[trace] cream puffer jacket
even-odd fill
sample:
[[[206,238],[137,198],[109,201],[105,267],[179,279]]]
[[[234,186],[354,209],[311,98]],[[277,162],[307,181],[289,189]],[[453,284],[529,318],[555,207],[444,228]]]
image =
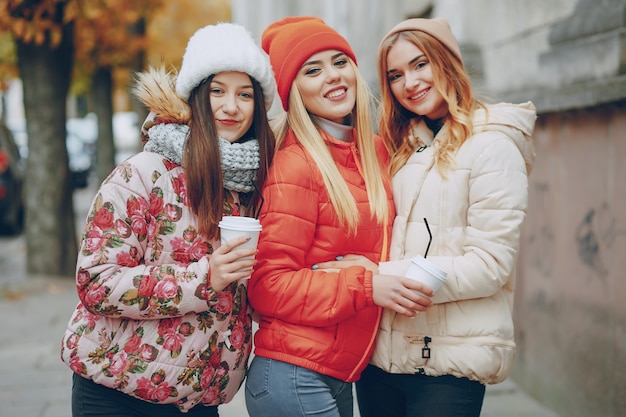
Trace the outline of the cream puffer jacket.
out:
[[[486,384],[502,382],[509,374],[515,354],[514,331],[512,315],[516,260],[519,248],[521,228],[526,214],[528,193],[528,175],[534,162],[534,146],[531,138],[536,117],[535,107],[530,102],[519,105],[500,103],[476,112],[474,120],[474,133],[461,147],[455,157],[455,164],[444,179],[435,167],[433,146],[415,152],[393,179],[393,192],[397,211],[392,234],[390,261],[380,264],[380,274],[404,275],[413,256],[424,255],[430,236],[424,222],[425,217],[433,235],[427,258],[448,272],[447,282],[433,297],[434,306],[412,319],[384,310],[371,363],[390,373],[418,373],[432,376],[449,375],[468,378]],[[432,145],[433,134],[422,122],[417,133],[424,143]],[[438,135],[446,135],[444,127]]]

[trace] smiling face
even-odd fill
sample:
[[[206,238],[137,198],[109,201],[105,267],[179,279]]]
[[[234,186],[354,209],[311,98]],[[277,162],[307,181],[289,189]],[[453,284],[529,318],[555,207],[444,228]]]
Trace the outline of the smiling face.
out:
[[[350,63],[347,55],[337,50],[326,50],[313,55],[304,63],[298,72],[294,81],[301,94],[306,109],[312,114],[341,124],[346,116],[350,115],[356,104],[356,76],[355,69]]]
[[[442,95],[434,88],[433,67],[424,54],[416,45],[400,36],[390,49],[387,58],[387,79],[392,93],[398,102],[409,111],[433,120],[443,118],[448,112],[448,106]]]
[[[245,73],[232,71],[217,73],[210,82],[210,90],[209,97],[217,131],[219,136],[232,143],[241,138],[250,128],[253,122],[254,112],[254,92],[251,78]]]

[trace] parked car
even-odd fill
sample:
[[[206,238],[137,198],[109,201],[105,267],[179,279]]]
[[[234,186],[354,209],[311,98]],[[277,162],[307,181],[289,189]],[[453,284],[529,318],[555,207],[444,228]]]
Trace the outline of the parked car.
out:
[[[114,113],[112,119],[114,140],[116,152],[115,161],[118,164],[140,151],[142,147],[141,140],[141,136],[139,122],[137,113],[132,111],[127,111]]]
[[[71,174],[74,187],[79,188],[84,188],[88,186],[90,176],[95,164],[96,146],[96,142],[98,135],[97,116],[91,113],[82,118],[71,118],[67,120],[66,127],[67,133],[66,142],[66,146],[68,154],[69,169]]]
[[[15,234],[20,233],[23,228],[24,222],[24,207],[23,184],[25,166],[25,162],[21,156],[19,150],[12,133],[5,125],[0,123],[0,230],[2,233]]]
[[[66,123],[66,146],[68,154],[68,163],[73,186],[77,188],[85,188],[88,184],[90,175],[95,165],[96,143],[98,134],[97,117],[94,113],[90,113],[86,116],[81,118],[69,118]],[[26,123],[25,119],[14,119],[7,122],[7,125],[10,129],[17,144],[23,160],[25,161],[28,155],[28,136],[26,130]]]

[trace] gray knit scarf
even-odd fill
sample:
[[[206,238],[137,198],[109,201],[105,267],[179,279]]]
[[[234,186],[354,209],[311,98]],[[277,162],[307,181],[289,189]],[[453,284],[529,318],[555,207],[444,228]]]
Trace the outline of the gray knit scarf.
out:
[[[219,142],[222,164],[224,188],[239,192],[250,192],[254,190],[254,183],[259,165],[259,147],[258,140],[254,139],[241,143],[231,143],[220,137]],[[149,141],[144,146],[144,151],[155,152],[182,166],[182,159],[184,146],[189,130],[187,124],[161,123],[151,127],[148,132]]]

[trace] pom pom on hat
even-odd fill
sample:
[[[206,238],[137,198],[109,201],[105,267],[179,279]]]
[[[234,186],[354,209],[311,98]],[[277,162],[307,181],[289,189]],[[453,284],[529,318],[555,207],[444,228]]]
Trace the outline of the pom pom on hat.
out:
[[[269,111],[275,94],[275,82],[271,66],[268,57],[255,42],[248,31],[242,26],[230,23],[217,23],[219,24],[206,26],[196,31],[189,40],[182,60],[182,64],[176,80],[176,94],[184,100],[188,101],[192,90],[211,75],[227,71],[235,71],[244,72],[258,81],[263,91],[265,103]]]
[[[383,39],[384,40],[396,33],[415,30],[424,32],[432,36],[438,40],[444,45],[462,62],[463,61],[459,45],[451,30],[449,23],[446,19],[440,17],[428,19],[424,18],[418,18],[408,19],[401,22],[391,29]]]
[[[304,62],[313,55],[324,50],[335,49],[345,53],[356,63],[356,56],[346,39],[319,18],[310,16],[291,16],[275,22],[268,26],[263,33],[261,43],[262,47],[269,55],[275,73],[278,93],[284,109],[288,110],[288,101],[290,89],[298,71]]]

